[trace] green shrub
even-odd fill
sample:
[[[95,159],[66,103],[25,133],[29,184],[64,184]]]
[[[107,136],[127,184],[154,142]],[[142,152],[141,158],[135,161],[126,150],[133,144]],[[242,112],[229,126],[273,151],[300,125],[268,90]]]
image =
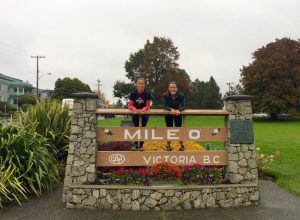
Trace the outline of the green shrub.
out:
[[[71,117],[67,105],[63,107],[59,102],[51,101],[43,101],[38,103],[34,106],[29,107],[26,112],[21,110],[16,116],[20,124],[24,126],[32,126],[36,125],[36,132],[41,135],[49,139],[52,146],[54,146],[57,150],[57,154],[56,156],[60,159],[66,159],[66,148],[69,142],[70,129],[71,125]]]
[[[8,112],[14,110],[13,106],[10,104],[9,103],[0,101],[0,111],[5,112],[5,111]]]
[[[58,171],[57,162],[54,156],[56,153],[56,149],[50,146],[48,139],[40,135],[35,132],[37,124],[30,124],[27,126],[20,126],[15,123],[9,123],[4,126],[0,123],[0,151],[1,159],[5,159],[4,167],[8,168],[10,166],[15,167],[14,175],[19,181],[23,182],[24,186],[30,191],[40,196],[42,189],[51,189],[51,184],[58,182]]]
[[[26,111],[31,107],[34,105],[30,104],[24,104],[20,107],[20,110],[25,111]]]
[[[15,177],[14,173],[16,168],[11,165],[6,166],[7,162],[7,158],[4,162],[2,158],[0,158],[0,208],[2,208],[4,203],[8,201],[17,201],[20,205],[20,199],[22,198],[26,198],[25,194],[26,190],[25,186],[23,186],[22,182],[19,181],[19,178]]]
[[[28,104],[35,105],[37,101],[37,100],[36,96],[32,93],[26,93],[23,95],[18,97],[18,105],[22,107],[24,106],[22,105]]]

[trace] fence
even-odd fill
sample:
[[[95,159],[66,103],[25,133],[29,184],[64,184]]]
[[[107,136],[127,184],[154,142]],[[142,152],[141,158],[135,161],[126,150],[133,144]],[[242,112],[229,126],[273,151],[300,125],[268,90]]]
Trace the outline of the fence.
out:
[[[154,127],[103,127],[97,126],[97,141],[190,141],[221,141],[225,142],[227,139],[228,127],[186,127],[186,116],[212,115],[210,116],[219,115],[225,116],[230,114],[230,112],[223,110],[185,110],[181,113],[183,117],[183,127],[178,128]],[[228,155],[226,150],[219,150],[217,151],[171,152],[164,151],[166,152],[123,152],[101,151],[97,152],[96,166],[149,166],[161,162],[169,162],[180,165],[191,165],[196,163],[206,165],[228,165]],[[113,114],[124,115],[129,115],[133,114],[132,111],[123,109],[115,109],[111,110],[105,109],[98,109],[96,112],[97,115],[103,115],[108,116]],[[171,113],[169,111],[158,109],[152,109],[143,114],[155,116],[160,115],[166,115]],[[139,112],[138,114],[141,122],[142,114]]]

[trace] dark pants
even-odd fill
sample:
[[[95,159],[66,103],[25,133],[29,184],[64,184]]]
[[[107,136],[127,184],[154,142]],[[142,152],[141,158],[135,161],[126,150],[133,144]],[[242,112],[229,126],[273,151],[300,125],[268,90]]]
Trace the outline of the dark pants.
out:
[[[141,116],[137,115],[133,115],[132,118],[132,120],[134,127],[139,127],[139,117],[142,117],[142,127],[146,127],[147,123],[149,119],[149,115],[143,115]],[[140,144],[140,148],[144,147],[143,146],[143,143],[145,143],[141,141]],[[136,145],[138,145],[138,142],[135,142]]]
[[[181,127],[182,125],[182,115],[174,116],[176,115],[165,115],[165,120],[167,128],[168,127],[173,127],[173,122],[175,122],[175,127]]]
[[[140,116],[138,115],[133,115],[132,118],[132,120],[134,127],[139,127],[139,118]],[[142,118],[142,127],[146,127],[149,117],[149,115],[143,115],[141,116]]]

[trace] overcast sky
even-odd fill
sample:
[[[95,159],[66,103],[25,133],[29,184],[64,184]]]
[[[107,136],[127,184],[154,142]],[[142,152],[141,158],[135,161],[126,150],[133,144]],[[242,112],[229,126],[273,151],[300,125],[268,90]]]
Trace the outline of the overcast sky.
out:
[[[125,78],[124,64],[130,54],[142,48],[148,39],[152,41],[154,36],[166,37],[172,39],[180,54],[179,63],[181,68],[185,69],[193,81],[197,79],[207,81],[212,74],[224,94],[227,88],[226,82],[238,82],[240,77],[240,69],[243,65],[247,65],[251,62],[252,52],[277,38],[288,37],[296,40],[300,38],[300,1],[252,0],[228,0],[224,1],[202,0],[110,0],[105,1],[97,0],[1,0],[0,25],[0,73],[28,81],[36,87],[36,60],[29,57],[39,55],[47,57],[40,60],[40,75],[50,72],[53,74],[42,77],[39,81],[40,89],[53,89],[56,79],[66,77],[77,78],[90,85],[92,91],[96,89],[97,79],[101,79],[101,88],[110,100],[113,96],[113,85],[116,80]]]

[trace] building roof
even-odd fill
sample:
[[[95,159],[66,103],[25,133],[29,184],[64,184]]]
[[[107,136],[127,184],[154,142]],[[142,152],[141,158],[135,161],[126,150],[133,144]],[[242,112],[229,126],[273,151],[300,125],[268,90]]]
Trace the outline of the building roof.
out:
[[[25,82],[22,81],[22,80],[8,76],[4,75],[5,74],[0,73],[0,84],[3,84],[8,85],[12,87],[22,86],[25,87],[32,87],[32,84]]]

